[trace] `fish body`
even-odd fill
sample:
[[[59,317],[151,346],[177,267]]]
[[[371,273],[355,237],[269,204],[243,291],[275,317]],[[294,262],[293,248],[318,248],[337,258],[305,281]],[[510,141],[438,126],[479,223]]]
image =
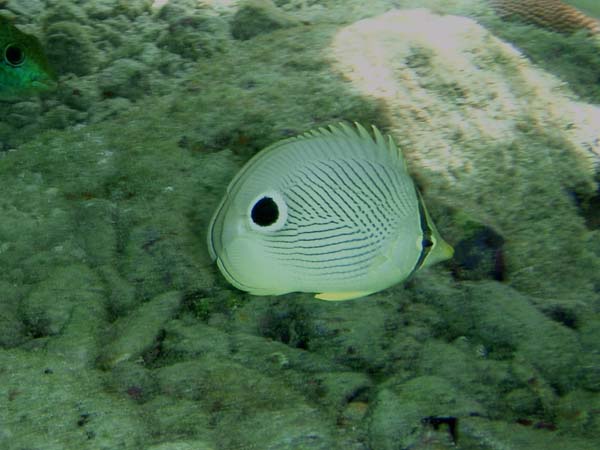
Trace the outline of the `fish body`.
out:
[[[31,35],[24,33],[10,23],[6,18],[0,17],[0,99],[15,99],[27,94],[52,88],[55,84],[55,76],[49,65],[41,45],[37,38]]]
[[[390,137],[385,138],[375,126],[372,135],[358,123],[353,127],[341,124],[316,130],[274,144],[255,155],[232,180],[210,223],[207,238],[209,251],[225,278],[236,287],[255,295],[277,295],[292,292],[310,292],[325,300],[342,300],[366,296],[402,281],[420,268],[451,257],[453,250],[439,235],[408,172],[403,156]]]

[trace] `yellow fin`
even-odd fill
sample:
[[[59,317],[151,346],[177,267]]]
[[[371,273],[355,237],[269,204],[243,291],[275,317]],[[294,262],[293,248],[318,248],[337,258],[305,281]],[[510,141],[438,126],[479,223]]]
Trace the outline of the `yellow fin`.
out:
[[[340,301],[353,299],[366,296],[374,292],[371,291],[348,291],[346,292],[331,292],[316,294],[315,298],[322,300],[331,301]]]

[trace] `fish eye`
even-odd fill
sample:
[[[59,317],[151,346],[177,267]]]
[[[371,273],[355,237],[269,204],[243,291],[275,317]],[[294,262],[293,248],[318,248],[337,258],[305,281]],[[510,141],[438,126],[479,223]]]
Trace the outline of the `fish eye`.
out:
[[[279,215],[279,213],[277,205],[273,199],[269,197],[263,197],[254,204],[251,211],[251,215],[252,221],[256,224],[260,226],[267,226],[271,225],[276,222]]]
[[[281,229],[287,219],[287,206],[283,197],[278,192],[266,192],[256,197],[250,204],[249,213],[250,224],[251,228],[260,231],[275,231]]]
[[[433,246],[433,244],[432,240],[428,239],[429,238],[424,238],[422,242],[423,249],[424,248],[429,248]]]
[[[23,50],[18,46],[14,44],[10,43],[5,47],[4,52],[4,61],[9,65],[15,67],[22,65],[25,60],[25,54]]]

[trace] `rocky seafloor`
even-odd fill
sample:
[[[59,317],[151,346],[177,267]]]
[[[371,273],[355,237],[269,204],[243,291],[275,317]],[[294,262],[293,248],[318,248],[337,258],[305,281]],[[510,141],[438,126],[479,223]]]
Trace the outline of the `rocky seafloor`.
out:
[[[376,1],[253,0],[249,1],[3,1],[0,6],[28,31],[40,36],[61,79],[58,91],[0,105],[0,449],[15,450],[104,449],[196,450],[223,449],[595,449],[600,439],[600,102],[598,40],[582,32],[566,35],[521,22],[501,20],[484,0]],[[321,302],[306,294],[256,298],[229,287],[209,258],[205,240],[206,226],[229,181],[249,157],[276,140],[344,120],[375,124],[397,140],[441,233],[456,248],[455,259],[422,272],[406,282],[366,298],[344,302]]]

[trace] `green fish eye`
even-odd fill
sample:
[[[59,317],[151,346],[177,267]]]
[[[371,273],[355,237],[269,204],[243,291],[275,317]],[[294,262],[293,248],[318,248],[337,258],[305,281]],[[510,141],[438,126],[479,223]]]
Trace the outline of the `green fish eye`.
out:
[[[4,50],[4,60],[9,66],[17,67],[23,64],[25,60],[25,54],[23,50],[18,46],[11,43],[6,46]]]

